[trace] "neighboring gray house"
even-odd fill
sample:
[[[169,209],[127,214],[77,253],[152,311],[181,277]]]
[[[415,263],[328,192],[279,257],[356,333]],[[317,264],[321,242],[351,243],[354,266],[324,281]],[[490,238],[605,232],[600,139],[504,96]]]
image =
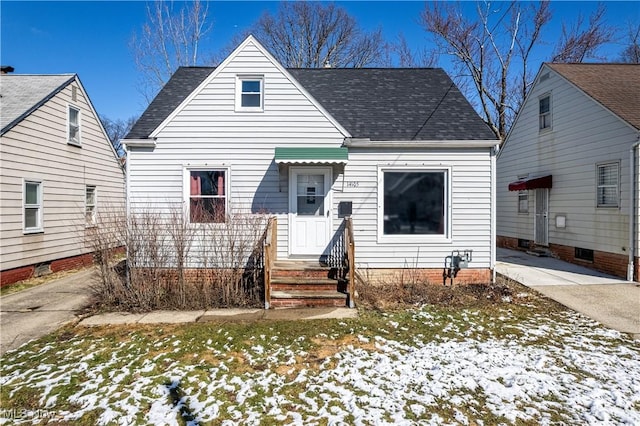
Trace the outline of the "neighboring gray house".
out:
[[[472,250],[472,262],[456,279],[468,282],[489,282],[495,259],[494,207],[495,150],[499,142],[442,69],[284,69],[251,35],[217,67],[180,67],[123,140],[128,150],[128,210],[185,208],[194,223],[194,210],[198,205],[222,221],[230,211],[265,213],[277,217],[277,259],[320,259],[327,255],[346,215],[352,217],[358,268],[385,273],[401,268],[415,268],[436,282],[441,282],[445,258],[456,250]]]
[[[497,204],[498,246],[525,249],[543,249],[562,259],[632,280],[638,277],[638,144],[640,140],[640,64],[558,64],[546,63],[541,66],[532,88],[498,156]]]
[[[92,263],[91,248],[85,241],[86,230],[94,226],[99,215],[108,208],[124,208],[124,170],[77,75],[24,75],[3,73],[0,77],[0,236],[0,270],[2,285],[28,278],[35,274],[77,267]]]

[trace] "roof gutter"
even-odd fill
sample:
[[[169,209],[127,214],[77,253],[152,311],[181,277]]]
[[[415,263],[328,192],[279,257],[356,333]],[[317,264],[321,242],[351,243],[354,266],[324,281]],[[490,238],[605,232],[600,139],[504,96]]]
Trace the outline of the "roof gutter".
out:
[[[414,140],[382,141],[374,141],[364,138],[345,138],[344,145],[349,148],[370,148],[374,149],[379,148],[438,148],[442,149],[455,148],[492,148],[499,144],[499,140]]]
[[[121,139],[121,143],[126,149],[133,148],[156,148],[156,139]]]

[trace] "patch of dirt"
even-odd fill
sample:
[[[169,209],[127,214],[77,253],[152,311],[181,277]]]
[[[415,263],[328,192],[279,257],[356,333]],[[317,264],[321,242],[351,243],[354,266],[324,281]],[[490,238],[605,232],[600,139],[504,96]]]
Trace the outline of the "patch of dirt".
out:
[[[526,303],[537,297],[533,291],[512,280],[499,276],[494,284],[471,284],[448,286],[426,282],[410,282],[406,283],[395,281],[372,285],[358,282],[356,286],[357,296],[357,304],[362,307],[371,308],[380,310],[399,309],[415,306],[430,305],[446,307],[458,307],[462,308],[494,306],[498,304],[517,303]]]

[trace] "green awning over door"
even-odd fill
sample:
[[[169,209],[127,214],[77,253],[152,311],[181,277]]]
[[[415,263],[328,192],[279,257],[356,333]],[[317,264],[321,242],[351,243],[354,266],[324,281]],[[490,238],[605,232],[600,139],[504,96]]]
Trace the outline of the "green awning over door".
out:
[[[344,147],[275,147],[275,161],[279,164],[344,164],[348,162],[348,149]]]

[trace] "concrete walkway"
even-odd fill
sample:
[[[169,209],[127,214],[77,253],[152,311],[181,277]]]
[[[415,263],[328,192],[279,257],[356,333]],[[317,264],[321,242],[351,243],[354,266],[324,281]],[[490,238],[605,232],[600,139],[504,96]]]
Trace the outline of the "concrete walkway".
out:
[[[335,319],[357,318],[357,310],[352,308],[296,308],[263,310],[265,309],[221,309],[190,311],[158,311],[136,314],[121,312],[100,314],[88,317],[78,323],[82,326],[93,326],[123,324],[179,323],[192,322],[232,322],[266,320],[290,320]]]
[[[640,339],[640,283],[630,282],[586,268],[549,257],[538,257],[524,252],[499,248],[497,254],[496,271],[537,291],[546,296],[611,328],[630,335],[636,339]]]
[[[31,340],[41,337],[54,331],[64,324],[77,319],[76,313],[88,305],[90,296],[90,286],[94,283],[95,273],[93,269],[88,269],[23,290],[19,292],[0,297],[0,355],[9,350],[14,349]]]
[[[80,271],[15,293],[0,297],[0,356],[9,350],[15,349],[27,342],[47,335],[65,324],[79,319],[78,313],[90,303],[90,288],[96,278],[94,269]],[[193,311],[156,311],[142,314],[120,313],[108,313],[91,316],[81,320],[78,325],[87,326],[122,324],[134,324],[201,322],[215,321],[224,322],[235,321],[276,320],[305,320],[329,318],[357,318],[357,310],[345,308],[301,308],[272,310],[254,309],[224,309]]]

